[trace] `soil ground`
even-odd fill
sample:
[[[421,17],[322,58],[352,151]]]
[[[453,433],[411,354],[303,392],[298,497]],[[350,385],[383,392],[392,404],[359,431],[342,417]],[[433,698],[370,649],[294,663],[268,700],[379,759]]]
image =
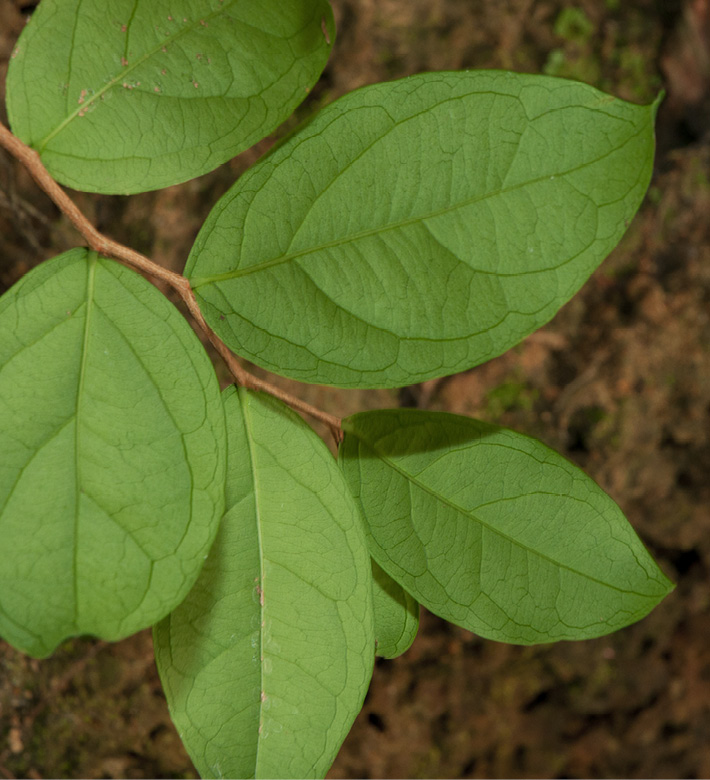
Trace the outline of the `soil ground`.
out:
[[[378,662],[366,704],[331,771],[331,778],[376,777],[710,777],[710,180],[710,3],[706,0],[576,0],[333,0],[340,31],[331,64],[299,116],[358,86],[426,70],[498,67],[578,78],[632,101],[649,102],[663,86],[668,93],[658,117],[658,156],[650,193],[620,246],[554,321],[503,356],[468,373],[395,392],[346,392],[282,383],[320,406],[343,415],[361,409],[405,404],[478,416],[536,436],[577,463],[618,502],[666,573],[679,584],[675,592],[643,622],[600,640],[524,648],[485,641],[425,612],[413,649],[397,660]],[[47,661],[31,660],[0,643],[0,777],[196,777],[170,720],[155,669],[149,631],[112,645],[88,639],[71,640]],[[126,198],[75,195],[100,229],[178,270],[200,225],[217,197],[271,144],[271,138],[210,175],[168,190]],[[0,293],[43,259],[76,245],[77,236],[18,166],[0,151]],[[0,0],[0,98],[8,58],[33,2]]]

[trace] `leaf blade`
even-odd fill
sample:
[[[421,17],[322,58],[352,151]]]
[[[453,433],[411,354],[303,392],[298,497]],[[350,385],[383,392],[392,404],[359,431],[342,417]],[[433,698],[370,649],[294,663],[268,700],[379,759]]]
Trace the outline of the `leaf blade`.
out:
[[[43,0],[19,39],[8,75],[8,113],[15,134],[38,151],[54,178],[74,188],[97,192],[129,194],[172,185],[208,172],[273,131],[300,104],[323,69],[330,50],[323,28],[334,36],[333,14],[326,0],[297,0],[293,3],[222,0],[115,1],[109,16],[102,0]]]
[[[376,655],[392,660],[408,650],[416,637],[419,625],[419,605],[413,597],[384,571],[373,558],[372,562],[373,578],[373,601],[375,624],[375,636],[377,644]]]
[[[186,268],[208,322],[231,347],[263,367],[305,381],[349,387],[393,387],[463,370],[501,353],[552,317],[617,243],[641,201],[652,170],[654,107],[631,106],[584,85],[545,77],[497,72],[426,74],[358,90],[331,104],[243,176],[216,206],[197,239]]]
[[[203,776],[309,777],[324,776],[364,698],[374,659],[370,565],[357,509],[329,452],[299,417],[272,398],[232,389],[225,391],[229,441],[228,511],[200,579],[184,603],[155,629],[156,657],[173,718],[191,755]]]
[[[74,250],[46,262],[25,277],[0,300],[0,527],[7,546],[16,552],[1,561],[0,629],[6,639],[31,655],[46,656],[66,637],[86,633],[116,640],[152,624],[181,600],[198,574],[202,558],[215,535],[222,510],[226,437],[216,377],[204,350],[181,315],[148,282],[127,269],[82,250]]]
[[[672,588],[614,503],[578,469],[538,441],[514,432],[457,415],[400,410],[356,415],[344,421],[345,438],[341,459],[347,478],[368,522],[371,554],[390,575],[431,611],[487,638],[523,644],[600,636],[644,617]]]

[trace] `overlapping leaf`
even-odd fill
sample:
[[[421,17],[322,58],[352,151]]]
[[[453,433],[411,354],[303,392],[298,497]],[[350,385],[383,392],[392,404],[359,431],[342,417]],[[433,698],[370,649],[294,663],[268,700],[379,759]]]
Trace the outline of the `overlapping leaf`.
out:
[[[39,152],[45,165],[58,181],[78,189],[107,193],[133,193],[167,186],[204,174],[264,137],[291,114],[319,76],[327,60],[334,36],[333,13],[325,0],[111,0],[42,0],[14,50],[7,85],[8,112],[14,133]]]
[[[116,640],[153,624],[179,603],[194,582],[215,534],[223,511],[226,444],[223,409],[213,368],[199,341],[176,309],[148,281],[119,265],[82,250],[74,250],[40,265],[0,299],[0,536],[4,548],[0,561],[0,636],[34,656],[48,655],[63,638],[86,633]]]
[[[226,344],[263,367],[304,381],[351,387],[399,386],[463,370],[500,354],[545,322],[570,298],[617,243],[642,200],[652,170],[654,106],[637,106],[613,98],[585,85],[546,77],[498,72],[429,73],[361,89],[334,102],[242,177],[213,210],[196,242],[186,269],[207,319]]]
[[[414,598],[387,574],[376,562],[372,559],[373,587],[373,600],[375,624],[376,654],[381,657],[392,659],[404,653],[412,644],[417,634],[419,623],[419,605]]]
[[[374,651],[370,561],[358,510],[335,462],[323,444],[298,416],[272,398],[231,389],[225,392],[228,432],[227,512],[203,572],[185,602],[155,629],[157,662],[174,721],[189,752],[203,777],[324,777],[361,706],[372,671]]]
[[[341,466],[365,514],[370,535],[370,553],[387,572],[429,610],[487,638],[523,644],[594,637],[613,631],[645,616],[672,588],[614,502],[581,471],[538,441],[505,429],[456,415],[408,410],[361,413],[344,420],[345,439],[341,451]]]

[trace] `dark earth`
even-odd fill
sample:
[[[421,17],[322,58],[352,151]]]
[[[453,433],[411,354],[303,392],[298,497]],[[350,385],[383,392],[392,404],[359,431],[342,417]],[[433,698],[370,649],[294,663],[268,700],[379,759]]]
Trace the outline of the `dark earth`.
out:
[[[649,195],[620,246],[551,323],[504,356],[464,374],[396,391],[337,391],[276,380],[315,404],[341,415],[357,410],[401,404],[474,415],[534,435],[577,463],[617,501],[677,589],[644,621],[610,636],[582,642],[522,648],[486,641],[424,612],[419,636],[408,653],[395,661],[378,661],[366,703],[329,774],[331,778],[596,777],[710,777],[710,190],[710,0],[362,0],[333,0],[340,36],[324,78],[297,114],[297,119],[355,87],[427,70],[500,67],[577,78],[631,101],[650,102],[662,88],[668,93],[658,116],[658,155]],[[67,642],[47,661],[31,660],[0,642],[0,777],[197,777],[169,719],[152,656],[151,635],[147,630],[115,645],[84,638]],[[208,176],[163,191],[125,198],[74,194],[80,206],[102,231],[179,271],[196,233],[215,200],[274,142],[272,137]],[[0,150],[0,293],[42,260],[81,243],[80,238],[16,163]],[[0,0],[0,94],[14,41],[36,3]]]

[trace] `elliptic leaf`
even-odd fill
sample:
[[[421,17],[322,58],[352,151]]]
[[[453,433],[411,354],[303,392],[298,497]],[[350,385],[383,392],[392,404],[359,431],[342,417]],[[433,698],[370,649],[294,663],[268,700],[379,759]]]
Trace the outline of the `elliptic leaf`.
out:
[[[145,279],[120,265],[82,249],[63,254],[34,269],[0,299],[0,532],[4,553],[0,560],[0,636],[32,656],[47,656],[64,638],[87,633],[114,641],[155,623],[182,601],[198,574],[223,514],[226,438],[223,408],[213,367],[200,343],[180,313]]]
[[[654,562],[615,503],[579,469],[536,440],[514,432],[465,417],[413,410],[360,413],[345,420],[341,462],[348,482],[360,502],[369,528],[371,554],[388,573],[430,611],[482,636],[501,641],[524,644],[594,637],[614,631],[644,617],[673,587]]]
[[[186,600],[155,629],[156,658],[173,719],[198,770],[205,777],[323,778],[362,704],[374,663],[371,569],[360,515],[337,465],[323,443],[298,416],[275,399],[231,388],[224,393],[228,433],[227,512],[200,578]]]
[[[13,55],[7,81],[8,112],[14,133],[39,152],[46,167],[61,182],[77,189],[106,193],[132,193],[160,188],[204,174],[261,139],[285,120],[304,99],[326,63],[336,33],[328,0],[140,0],[42,0],[21,36]]]
[[[634,106],[582,84],[554,78],[498,72],[432,73],[363,88],[331,104],[239,179],[213,210],[197,239],[186,268],[208,322],[234,350],[267,369],[305,381],[349,387],[392,387],[458,372],[500,354],[547,321],[570,298],[617,243],[640,203],[652,173],[654,106]]]
[[[375,625],[376,655],[384,658],[393,659],[406,652],[414,641],[419,627],[419,605],[414,598],[387,574],[373,559],[372,563],[373,585],[373,598]]]

